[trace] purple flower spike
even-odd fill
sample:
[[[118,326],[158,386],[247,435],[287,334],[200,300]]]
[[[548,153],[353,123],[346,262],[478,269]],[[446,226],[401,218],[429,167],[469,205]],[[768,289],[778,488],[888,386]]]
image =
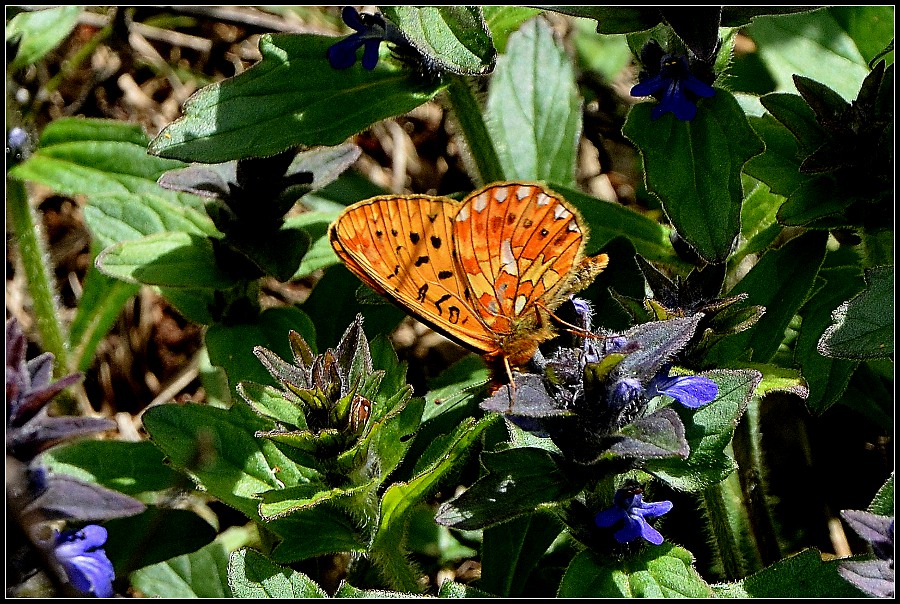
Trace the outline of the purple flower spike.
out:
[[[614,538],[620,543],[628,543],[638,538],[642,538],[655,545],[660,545],[664,540],[662,535],[648,523],[647,519],[657,518],[667,513],[672,509],[673,505],[670,501],[665,501],[650,503],[642,502],[642,489],[624,488],[617,491],[614,498],[614,505],[598,513],[595,518],[595,523],[602,528],[612,527],[620,522],[624,522],[623,527],[614,534]]]
[[[74,588],[86,595],[92,594],[104,598],[113,596],[112,582],[115,577],[113,567],[102,547],[107,541],[107,530],[100,525],[87,525],[83,529],[63,531],[55,536],[54,553],[56,558],[61,564]]]
[[[669,112],[673,113],[677,119],[684,121],[691,121],[696,115],[697,111],[696,102],[699,97],[707,98],[715,95],[715,90],[709,85],[699,79],[691,73],[687,59],[682,56],[665,54],[660,61],[660,69],[658,73],[634,86],[630,92],[631,96],[639,97],[646,96],[653,96],[660,100],[652,113],[653,121]]]

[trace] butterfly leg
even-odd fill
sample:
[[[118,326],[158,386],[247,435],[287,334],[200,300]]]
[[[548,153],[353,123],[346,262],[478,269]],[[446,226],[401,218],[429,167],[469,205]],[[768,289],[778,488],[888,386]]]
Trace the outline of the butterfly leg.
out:
[[[504,356],[503,359],[505,368],[509,379],[507,392],[509,397],[509,404],[507,412],[512,412],[515,401],[515,397],[516,387],[510,364],[508,358]]]

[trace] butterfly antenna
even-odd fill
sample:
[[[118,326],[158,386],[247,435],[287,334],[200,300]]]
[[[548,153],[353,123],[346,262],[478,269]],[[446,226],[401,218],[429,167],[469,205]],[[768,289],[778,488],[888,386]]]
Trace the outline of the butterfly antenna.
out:
[[[579,337],[590,339],[605,339],[608,337],[591,332],[568,322],[559,317],[544,304],[540,301],[536,301],[536,305],[544,309],[550,317],[560,324],[566,327],[566,330]]]

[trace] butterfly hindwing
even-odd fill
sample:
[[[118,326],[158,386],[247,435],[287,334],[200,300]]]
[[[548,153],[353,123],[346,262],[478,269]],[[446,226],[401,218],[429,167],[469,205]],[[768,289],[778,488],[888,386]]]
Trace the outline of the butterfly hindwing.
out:
[[[348,207],[331,226],[331,242],[337,254],[352,272],[379,293],[388,297],[443,334],[484,354],[496,354],[497,338],[488,330],[467,301],[465,293],[466,282],[456,268],[453,257],[452,220],[460,205],[450,198],[423,196],[380,196]]]

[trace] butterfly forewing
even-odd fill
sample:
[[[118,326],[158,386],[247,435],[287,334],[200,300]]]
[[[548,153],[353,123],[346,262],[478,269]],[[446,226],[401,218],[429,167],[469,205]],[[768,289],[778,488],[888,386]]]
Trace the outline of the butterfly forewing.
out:
[[[333,224],[331,230],[331,243],[338,255],[348,268],[369,286],[392,299],[443,334],[484,354],[497,354],[497,338],[483,323],[468,303],[465,293],[465,281],[456,269],[453,258],[452,221],[460,205],[449,198],[422,196],[381,196],[348,207]]]
[[[582,257],[583,237],[578,218],[563,200],[538,185],[507,183],[488,187],[474,193],[464,201],[453,225],[453,233],[459,264],[468,279],[472,302],[490,329],[501,334],[514,334],[517,322],[534,317],[536,303],[560,284]]]

